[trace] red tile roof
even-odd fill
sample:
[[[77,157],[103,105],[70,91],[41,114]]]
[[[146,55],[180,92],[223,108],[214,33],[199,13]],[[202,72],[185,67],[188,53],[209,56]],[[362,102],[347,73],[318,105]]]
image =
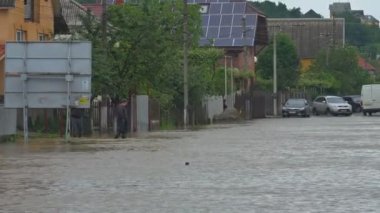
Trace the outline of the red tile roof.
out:
[[[102,4],[82,4],[82,6],[91,11],[93,15],[99,18],[103,17],[102,16]]]
[[[84,8],[90,10],[94,16],[100,18],[102,17],[102,13],[103,9],[102,4],[98,3],[84,3],[82,4],[81,4]],[[111,5],[113,4],[118,5],[122,5],[124,4],[124,0],[116,0],[112,1],[107,1],[108,3],[106,4]]]
[[[124,4],[124,0],[115,0],[115,4],[117,5],[121,5]]]
[[[364,58],[360,57],[359,56],[358,63],[359,67],[365,70],[370,71],[376,71],[376,68],[372,65],[367,62]]]

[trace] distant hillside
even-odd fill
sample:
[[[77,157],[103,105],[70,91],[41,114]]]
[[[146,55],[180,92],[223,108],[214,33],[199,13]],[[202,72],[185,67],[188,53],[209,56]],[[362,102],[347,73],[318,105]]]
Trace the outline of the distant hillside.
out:
[[[269,18],[322,18],[322,16],[314,11],[315,10],[311,10],[304,14],[301,12],[300,8],[294,8],[288,9],[286,5],[280,2],[277,5],[275,2],[267,1],[262,2],[256,1],[253,2],[253,3],[255,7],[261,11]]]

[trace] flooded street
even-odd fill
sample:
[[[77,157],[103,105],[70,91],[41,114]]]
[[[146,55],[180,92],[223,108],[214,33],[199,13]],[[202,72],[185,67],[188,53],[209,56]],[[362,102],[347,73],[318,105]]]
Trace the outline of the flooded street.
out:
[[[109,139],[86,144],[42,143],[32,142],[28,145],[18,144],[0,144],[0,212],[378,212],[380,208],[380,116],[366,117],[359,115],[349,117],[329,117],[325,116],[306,118],[269,119],[257,120],[242,124],[216,125],[197,131],[180,131],[152,133],[144,137],[121,140]]]

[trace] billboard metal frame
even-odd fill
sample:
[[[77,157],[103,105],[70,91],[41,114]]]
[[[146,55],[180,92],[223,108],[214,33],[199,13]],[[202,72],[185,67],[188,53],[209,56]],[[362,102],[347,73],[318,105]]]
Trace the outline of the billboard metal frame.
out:
[[[5,108],[23,108],[24,143],[28,143],[28,108],[66,108],[66,127],[65,136],[68,142],[70,125],[70,108],[90,108],[90,103],[91,89],[92,61],[91,54],[92,50],[91,43],[87,41],[82,42],[71,41],[67,42],[7,42],[5,47]]]

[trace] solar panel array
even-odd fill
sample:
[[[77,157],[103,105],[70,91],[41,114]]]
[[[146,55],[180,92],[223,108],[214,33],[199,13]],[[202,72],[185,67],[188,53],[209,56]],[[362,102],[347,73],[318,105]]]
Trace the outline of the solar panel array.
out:
[[[208,45],[222,47],[232,47],[236,46],[240,47],[245,45],[250,46],[254,45],[255,32],[257,20],[257,14],[246,14],[247,2],[230,2],[230,0],[188,0],[188,3],[193,4],[201,4],[204,8],[202,15],[202,36],[200,40],[200,46],[206,46]],[[245,19],[245,29],[244,31],[243,23]],[[245,31],[245,39],[244,36],[244,32]]]

